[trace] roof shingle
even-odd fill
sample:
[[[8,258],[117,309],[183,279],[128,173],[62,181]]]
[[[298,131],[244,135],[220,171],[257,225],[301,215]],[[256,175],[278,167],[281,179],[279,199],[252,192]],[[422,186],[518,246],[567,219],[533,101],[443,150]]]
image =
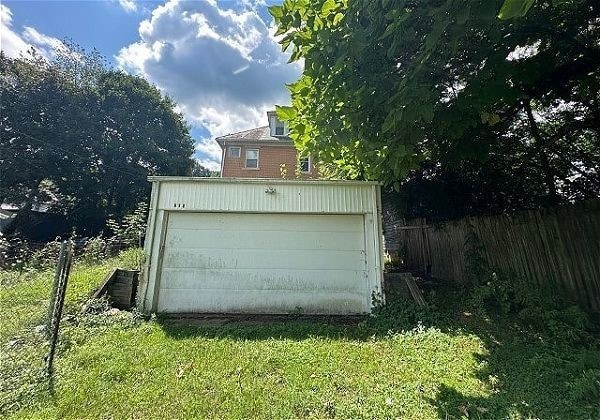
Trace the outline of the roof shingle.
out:
[[[251,129],[218,137],[217,136],[216,140],[220,145],[224,141],[232,141],[255,142],[273,142],[284,143],[291,142],[290,138],[286,136],[278,136],[280,137],[271,136],[269,126],[265,126],[261,127]]]

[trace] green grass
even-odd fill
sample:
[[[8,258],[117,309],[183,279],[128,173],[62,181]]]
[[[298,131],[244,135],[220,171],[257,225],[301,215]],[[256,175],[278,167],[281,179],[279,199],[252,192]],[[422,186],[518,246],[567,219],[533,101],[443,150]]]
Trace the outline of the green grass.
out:
[[[356,328],[295,321],[265,325],[231,325],[201,328],[153,319],[148,321],[127,313],[112,315],[77,315],[80,306],[113,265],[130,266],[137,256],[132,251],[98,266],[75,266],[69,285],[67,313],[52,383],[42,374],[45,339],[33,330],[44,318],[52,273],[47,271],[19,277],[7,272],[1,274],[0,314],[2,349],[0,376],[0,416],[23,418],[84,418],[297,417],[368,417],[445,418],[600,418],[599,399],[589,398],[590,373],[600,366],[600,353],[596,342],[585,347],[551,342],[527,332],[508,320],[492,322],[472,316],[458,316],[457,308],[451,305],[428,326],[387,333],[389,326],[370,321]]]

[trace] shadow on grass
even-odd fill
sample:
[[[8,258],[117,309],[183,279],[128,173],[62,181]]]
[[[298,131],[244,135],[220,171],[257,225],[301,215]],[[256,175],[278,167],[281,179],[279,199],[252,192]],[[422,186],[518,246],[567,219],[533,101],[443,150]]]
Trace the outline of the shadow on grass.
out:
[[[171,338],[179,339],[199,337],[210,338],[226,338],[238,340],[259,340],[278,339],[301,340],[313,338],[325,338],[361,340],[367,338],[364,329],[358,325],[366,317],[318,317],[296,316],[287,316],[215,317],[158,318],[158,321],[163,331]]]
[[[479,369],[473,375],[489,390],[486,397],[469,395],[440,381],[436,397],[429,401],[437,410],[439,418],[465,418],[488,419],[510,418],[583,419],[600,418],[600,339],[595,335],[589,343],[575,344],[563,341],[554,341],[533,331],[528,331],[512,318],[484,319],[464,312],[459,305],[450,304],[435,308],[435,314],[415,307],[408,310],[401,304],[378,319],[368,318],[341,323],[335,318],[285,317],[276,319],[259,317],[240,320],[218,320],[199,322],[193,319],[159,319],[160,326],[168,336],[177,339],[196,337],[253,340],[283,339],[298,340],[317,338],[352,340],[384,339],[390,334],[410,330],[418,326],[433,327],[451,335],[472,335],[478,337],[485,349],[483,355],[475,354]]]
[[[429,402],[437,407],[439,418],[459,418],[489,419],[520,418],[555,419],[600,419],[600,337],[592,335],[584,342],[571,342],[549,336],[545,333],[526,328],[513,318],[497,318],[484,320],[473,315],[466,317],[458,315],[453,318],[463,332],[476,335],[484,344],[486,353],[474,355],[480,367],[474,376],[485,385],[490,395],[485,397],[468,395],[446,384],[440,384],[436,397]]]
[[[437,407],[440,418],[528,418],[551,419],[585,419],[600,418],[600,404],[598,383],[586,379],[586,372],[600,367],[600,351],[596,349],[524,339],[518,336],[497,338],[482,332],[477,335],[484,341],[487,352],[487,356],[478,356],[481,367],[476,374],[477,379],[484,383],[490,392],[490,396],[483,398],[464,394],[453,388],[441,383],[436,398],[430,402]]]

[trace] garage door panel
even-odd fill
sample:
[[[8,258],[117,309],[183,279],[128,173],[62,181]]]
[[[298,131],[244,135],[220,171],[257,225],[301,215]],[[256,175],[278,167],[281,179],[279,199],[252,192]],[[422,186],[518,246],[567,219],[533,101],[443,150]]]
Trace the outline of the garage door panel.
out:
[[[317,291],[288,291],[284,293],[274,290],[231,292],[225,294],[220,290],[210,290],[195,294],[193,290],[179,289],[167,289],[162,291],[164,299],[159,301],[158,312],[172,312],[185,313],[198,312],[198,308],[202,308],[202,312],[213,313],[280,313],[299,312],[307,314],[319,314],[324,313],[347,314],[357,313],[357,308],[364,308],[364,291],[360,293],[346,292],[333,292],[325,294]]]
[[[179,212],[169,218],[168,229],[206,230],[235,231],[254,230],[259,229],[265,231],[297,231],[298,224],[304,227],[306,231],[320,232],[343,231],[349,231],[362,232],[363,215],[337,215],[325,214],[321,215],[283,214],[226,213],[191,213]],[[290,216],[295,222],[290,224]]]
[[[342,251],[332,250],[302,251],[279,249],[264,250],[240,249],[234,252],[230,249],[186,249],[182,250],[165,248],[163,268],[172,268],[224,269],[228,268],[247,269],[251,268],[262,269],[286,269],[290,270],[303,269],[336,269],[359,270],[365,268],[364,256],[361,251]]]
[[[362,270],[351,271],[347,270],[296,270],[292,273],[286,269],[258,270],[233,270],[229,269],[219,270],[171,269],[164,269],[163,274],[163,289],[185,289],[192,290],[196,293],[206,290],[278,290],[285,291],[289,290],[342,291],[364,292],[365,288],[363,282],[365,274]]]
[[[308,250],[319,250],[336,249],[341,251],[350,250],[362,250],[363,235],[361,231],[352,231],[348,232],[338,231],[323,232],[299,231],[287,231],[283,233],[279,231],[265,231],[260,229],[239,231],[200,230],[178,229],[169,229],[165,242],[167,247],[180,249],[191,248],[196,248],[208,249],[218,247],[227,247],[231,249],[272,249],[274,244],[283,249]]]
[[[192,213],[174,212],[169,215],[161,265],[161,277],[158,289],[158,311],[177,312],[290,313],[300,308],[307,313],[359,313],[368,311],[370,306],[364,234],[364,215],[243,214],[239,213]]]

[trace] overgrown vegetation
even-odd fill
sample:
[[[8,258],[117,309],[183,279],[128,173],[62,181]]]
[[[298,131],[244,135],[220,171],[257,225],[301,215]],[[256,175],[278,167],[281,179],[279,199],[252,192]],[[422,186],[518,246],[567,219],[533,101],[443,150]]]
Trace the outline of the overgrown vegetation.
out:
[[[564,298],[566,291],[547,283],[542,286],[533,286],[528,280],[514,273],[508,273],[496,270],[491,266],[483,256],[483,246],[475,234],[467,236],[467,247],[466,258],[468,278],[463,294],[466,298],[466,305],[473,311],[484,316],[491,316],[516,317],[520,323],[537,331],[545,338],[559,342],[565,342],[577,345],[585,345],[589,342],[593,342],[590,332],[593,326],[591,317],[572,302]]]
[[[297,147],[336,170],[338,176],[381,180],[401,191],[396,200],[407,218],[424,217],[439,220],[533,208],[598,197],[600,193],[600,124],[599,111],[600,65],[600,9],[593,0],[555,1],[535,1],[407,0],[350,1],[344,0],[287,0],[270,8],[278,27],[282,48],[291,52],[291,60],[305,60],[303,75],[291,85],[292,107],[279,107],[278,116],[288,122]],[[505,19],[497,18],[504,2],[508,4],[501,13]]]
[[[68,240],[76,242],[76,257],[88,263],[100,262],[108,258],[116,256],[121,250],[140,246],[146,227],[148,208],[146,202],[142,202],[130,213],[125,215],[120,222],[111,219],[107,219],[107,235],[100,235],[90,238],[79,238],[73,234]],[[45,244],[40,248],[31,247],[28,241],[17,236],[8,238],[0,232],[0,268],[23,271],[29,271],[49,268],[55,264],[62,240],[58,238]]]
[[[512,302],[511,294],[483,291],[485,281],[466,297],[464,291],[440,290],[427,297],[428,307],[419,307],[412,302],[396,301],[380,307],[356,327],[309,323],[299,318],[275,324],[229,324],[213,327],[156,319],[144,320],[136,314],[112,310],[101,300],[93,303],[91,311],[83,316],[78,310],[112,266],[133,267],[139,263],[140,251],[132,248],[116,258],[93,263],[82,260],[72,270],[54,380],[50,383],[42,372],[46,345],[43,332],[37,327],[43,323],[52,275],[51,269],[1,271],[0,320],[1,365],[0,376],[0,413],[3,417],[36,418],[44,417],[89,418],[123,417],[152,418],[158,413],[167,417],[320,417],[487,418],[558,418],[583,419],[600,417],[598,395],[600,356],[600,341],[594,330],[586,329],[586,340],[566,336],[538,323],[528,323],[514,312],[522,303],[497,313],[489,298]]]

